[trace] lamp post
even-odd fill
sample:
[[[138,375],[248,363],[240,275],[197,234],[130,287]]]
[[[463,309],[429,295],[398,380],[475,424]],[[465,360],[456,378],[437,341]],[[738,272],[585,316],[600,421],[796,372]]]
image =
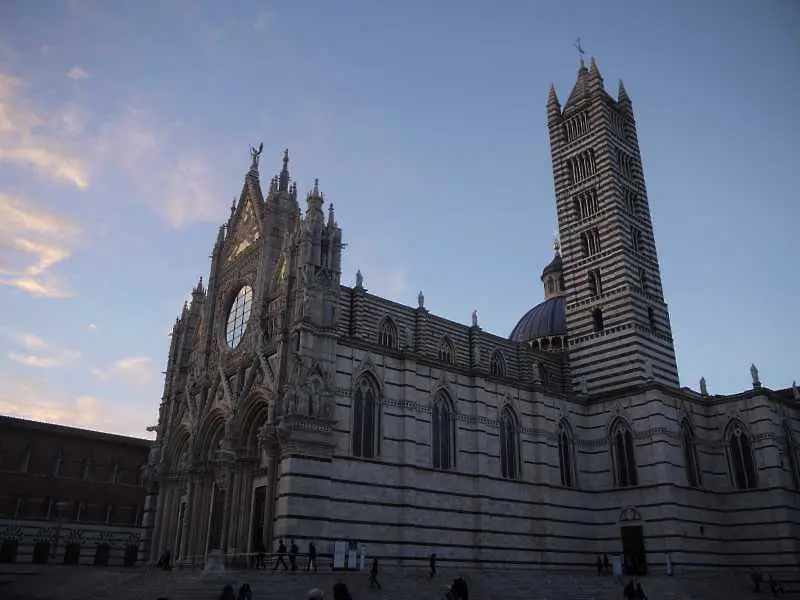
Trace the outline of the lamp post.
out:
[[[54,542],[53,544],[50,558],[54,560],[56,557],[65,513],[70,504],[68,501],[60,501],[55,503],[56,517],[56,528],[54,536]]]

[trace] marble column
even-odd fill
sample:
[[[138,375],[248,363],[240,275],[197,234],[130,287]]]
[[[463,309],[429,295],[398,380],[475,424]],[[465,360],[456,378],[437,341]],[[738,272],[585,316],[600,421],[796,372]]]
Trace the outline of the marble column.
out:
[[[164,481],[161,486],[156,514],[156,525],[154,533],[154,538],[153,551],[151,554],[151,560],[158,560],[164,548],[164,535],[167,524],[166,514],[169,506],[169,498],[171,494],[171,488],[168,482]]]
[[[193,496],[192,491],[193,483],[193,479],[190,475],[186,486],[185,505],[183,513],[183,520],[178,524],[181,528],[180,537],[180,547],[176,549],[178,559],[182,562],[185,560],[188,546],[187,541],[190,521],[193,503]]]
[[[224,497],[222,515],[222,520],[221,541],[220,545],[224,555],[227,555],[228,545],[228,539],[230,518],[232,485],[232,468],[226,465],[227,473],[227,480],[224,489]]]

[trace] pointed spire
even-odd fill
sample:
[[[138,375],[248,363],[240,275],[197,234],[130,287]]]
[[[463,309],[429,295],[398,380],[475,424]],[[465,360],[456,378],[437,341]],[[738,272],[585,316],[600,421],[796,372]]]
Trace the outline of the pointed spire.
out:
[[[283,166],[279,176],[279,180],[278,191],[289,191],[289,173],[288,169],[289,157],[289,152],[287,148],[284,152],[283,161]]]
[[[557,96],[556,90],[552,81],[549,90],[547,106],[550,107],[554,107],[560,110],[560,103]]]
[[[631,101],[622,80],[620,78],[619,82],[618,93],[618,98],[617,100],[620,105],[624,103],[630,105]]]
[[[588,71],[582,57],[581,60],[576,81],[565,105],[564,108],[565,109],[582,100],[587,96],[589,91],[588,78]]]
[[[237,202],[236,198],[234,196],[230,209],[230,215],[232,218],[236,210]]]
[[[205,292],[203,285],[203,277],[201,276],[197,284],[193,290],[193,296],[196,295],[203,295]]]
[[[336,223],[335,224],[334,208],[333,203],[329,203],[328,210],[328,217],[327,226],[330,227],[334,227]]]
[[[320,179],[316,178],[314,180],[314,184],[312,192],[312,195],[316,197],[320,197],[319,186],[319,180]]]
[[[603,80],[596,62],[594,57],[591,56],[589,73],[592,78],[598,79],[602,82]]]

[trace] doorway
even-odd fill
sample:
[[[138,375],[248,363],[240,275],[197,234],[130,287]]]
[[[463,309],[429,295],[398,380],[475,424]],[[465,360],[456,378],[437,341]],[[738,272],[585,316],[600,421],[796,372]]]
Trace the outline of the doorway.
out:
[[[95,556],[93,562],[94,566],[108,566],[110,557],[110,553],[111,549],[109,544],[105,543],[100,543],[96,548]]]
[[[647,565],[646,552],[644,540],[643,529],[642,525],[634,525],[630,526],[621,526],[622,547],[623,563],[625,574],[638,575],[647,575]]]

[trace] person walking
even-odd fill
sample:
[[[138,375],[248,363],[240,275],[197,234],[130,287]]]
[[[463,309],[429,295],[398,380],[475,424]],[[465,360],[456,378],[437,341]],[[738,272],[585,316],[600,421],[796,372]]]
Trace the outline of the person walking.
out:
[[[370,571],[369,582],[371,588],[379,589],[380,591],[381,586],[377,578],[378,572],[378,558],[373,558],[372,566]]]

